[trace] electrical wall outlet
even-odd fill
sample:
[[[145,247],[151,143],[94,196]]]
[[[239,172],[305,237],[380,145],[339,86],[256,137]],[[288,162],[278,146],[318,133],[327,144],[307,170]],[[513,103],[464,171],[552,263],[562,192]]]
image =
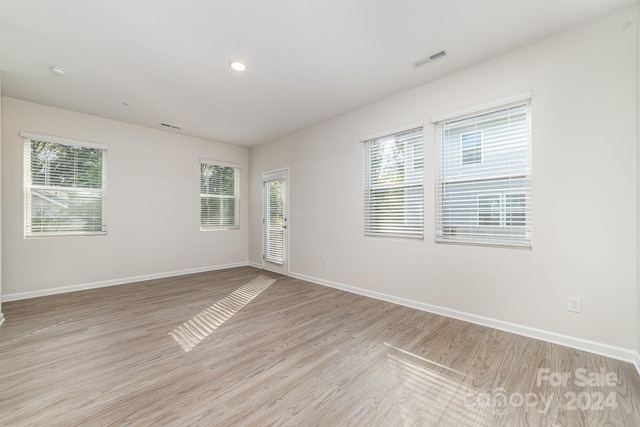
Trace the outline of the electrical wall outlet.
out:
[[[327,268],[328,264],[327,259],[323,259],[322,262],[322,266],[323,268]]]
[[[573,312],[580,313],[581,311],[581,298],[577,297],[570,297],[572,296],[568,297],[568,311]]]

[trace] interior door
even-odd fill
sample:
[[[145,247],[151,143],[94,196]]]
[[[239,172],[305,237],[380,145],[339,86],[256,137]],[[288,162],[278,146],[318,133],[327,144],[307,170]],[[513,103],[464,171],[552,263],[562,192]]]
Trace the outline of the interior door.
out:
[[[280,170],[263,173],[263,264],[265,269],[283,274],[289,274],[288,254],[288,170]]]

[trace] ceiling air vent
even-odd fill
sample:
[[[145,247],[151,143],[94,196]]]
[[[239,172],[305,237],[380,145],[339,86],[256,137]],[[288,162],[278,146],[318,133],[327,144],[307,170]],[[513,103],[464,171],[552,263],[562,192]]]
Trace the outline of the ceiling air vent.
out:
[[[429,56],[419,60],[413,63],[414,67],[417,68],[421,67],[429,63],[442,58],[448,55],[448,53],[446,50],[442,50]]]
[[[179,130],[182,128],[178,126],[165,123],[162,123],[161,121],[160,125],[173,129]]]

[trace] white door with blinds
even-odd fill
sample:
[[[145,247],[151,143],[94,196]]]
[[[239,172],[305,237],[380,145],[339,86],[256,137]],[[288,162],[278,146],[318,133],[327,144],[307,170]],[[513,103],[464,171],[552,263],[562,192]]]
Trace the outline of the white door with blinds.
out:
[[[263,264],[266,269],[283,274],[288,274],[288,183],[288,170],[277,170],[263,173]]]

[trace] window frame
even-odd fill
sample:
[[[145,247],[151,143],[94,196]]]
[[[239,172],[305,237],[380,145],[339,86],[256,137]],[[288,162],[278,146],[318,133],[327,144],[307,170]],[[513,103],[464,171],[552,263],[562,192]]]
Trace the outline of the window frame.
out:
[[[526,194],[519,191],[504,191],[500,192],[495,192],[481,195],[477,195],[477,227],[508,227],[513,225],[510,223],[521,222],[514,219],[513,214],[520,213],[520,209],[509,209],[509,206],[513,203],[509,201],[516,198],[519,199],[526,200]],[[486,212],[497,213],[497,224],[485,224],[481,219],[482,213],[488,213]],[[492,198],[493,200],[497,200],[497,211],[494,209],[481,208],[481,198]],[[526,210],[524,213],[526,216]]]
[[[363,175],[364,235],[374,237],[386,237],[424,239],[424,125],[421,123],[399,129],[360,139],[363,145]],[[420,177],[396,183],[377,184],[372,181],[372,145],[376,143],[384,143],[398,137],[403,138],[399,141],[412,143],[408,150],[403,152],[403,164],[402,172],[411,174],[420,175]],[[398,191],[404,192],[401,203],[406,207],[402,212],[401,222],[382,224],[377,223],[380,219],[380,212],[388,216],[392,214],[390,208],[384,209],[383,202],[384,196],[379,197],[377,204],[374,196],[379,196],[385,192],[393,192]],[[419,193],[419,197],[408,193],[416,189]],[[415,156],[418,144],[420,148],[421,156]],[[410,135],[419,133],[418,138]],[[394,140],[392,144],[397,144],[398,140]]]
[[[107,235],[107,145],[72,139],[26,132],[19,132],[23,142],[23,193],[24,197],[23,228],[24,239],[32,239],[54,237],[93,236]],[[101,181],[100,188],[80,187],[71,186],[67,187],[61,186],[34,184],[31,165],[32,145],[34,141],[81,148],[101,150]],[[48,187],[53,191],[64,192],[75,192],[100,193],[101,217],[100,230],[96,231],[66,229],[58,231],[33,231],[33,213],[32,196],[38,189],[42,190]]]
[[[240,229],[240,176],[241,166],[237,164],[213,160],[204,159],[200,159],[200,185],[202,185],[202,175],[203,165],[211,165],[226,168],[232,168],[234,172],[234,192],[233,196],[223,195],[207,194],[202,192],[202,186],[200,189],[200,231],[214,231]],[[232,225],[203,225],[203,217],[202,200],[206,198],[234,199],[234,220]]]
[[[435,196],[436,206],[435,242],[442,243],[521,248],[532,249],[531,181],[532,169],[531,93],[525,93],[510,98],[461,112],[432,118],[435,132],[436,164]],[[509,138],[498,148],[485,145],[487,132],[495,132],[495,127],[481,125],[481,120],[504,111],[505,115],[493,120],[509,120],[509,113],[522,107],[526,108],[524,116],[519,123],[521,133],[510,129],[500,137]],[[481,162],[464,163],[462,141],[463,135],[481,131]],[[514,152],[526,158],[522,171],[504,165],[491,174],[487,171],[498,167],[485,157],[485,150],[493,150],[489,157]],[[471,131],[460,130],[459,145],[457,155],[451,150],[452,140],[446,141],[446,126],[450,124],[462,126],[464,122],[478,119],[480,124]],[[460,156],[458,163],[462,175],[454,177],[451,169],[456,167],[451,156]],[[481,198],[492,196],[492,207],[481,208]],[[491,218],[494,224],[483,223],[482,217]],[[473,215],[469,220],[465,221],[465,215]],[[452,206],[451,197],[458,197]],[[509,158],[509,166],[514,162]]]

